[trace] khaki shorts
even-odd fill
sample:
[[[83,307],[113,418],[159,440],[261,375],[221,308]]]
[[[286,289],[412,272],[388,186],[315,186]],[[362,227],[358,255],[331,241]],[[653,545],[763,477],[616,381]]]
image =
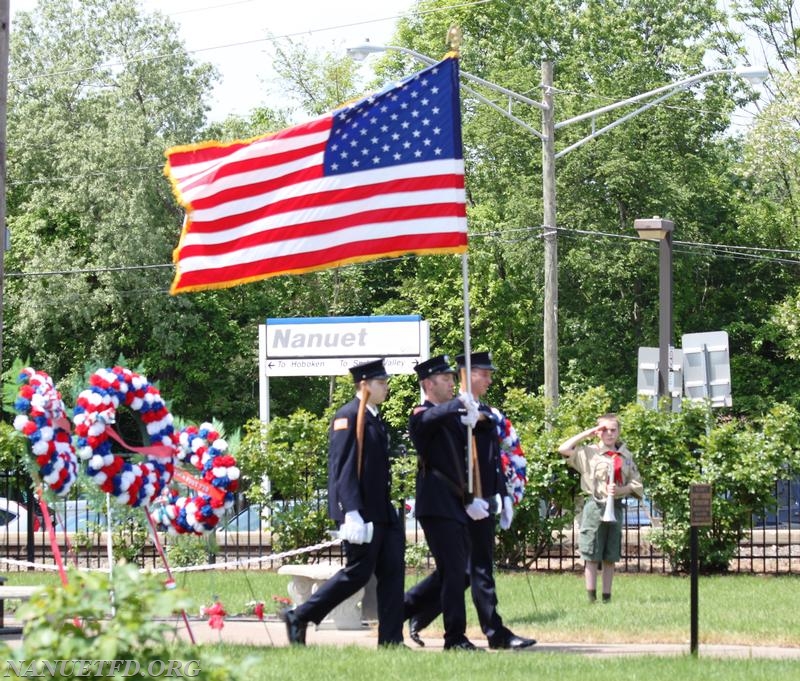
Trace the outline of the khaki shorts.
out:
[[[579,551],[584,561],[605,562],[616,562],[620,560],[621,554],[621,540],[623,511],[620,499],[615,502],[616,523],[602,522],[602,518],[605,508],[605,503],[599,503],[589,497],[585,503],[581,517],[579,539]]]

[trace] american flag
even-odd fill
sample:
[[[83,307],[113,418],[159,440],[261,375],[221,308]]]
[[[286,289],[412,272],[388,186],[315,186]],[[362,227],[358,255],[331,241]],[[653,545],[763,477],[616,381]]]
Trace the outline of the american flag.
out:
[[[236,143],[207,142],[168,149],[165,170],[179,202],[187,211],[180,241],[172,256],[177,268],[171,293],[228,287],[279,275],[312,271],[407,253],[463,253],[467,247],[466,208],[460,118],[457,58],[449,58],[362,100],[311,121],[279,132]]]

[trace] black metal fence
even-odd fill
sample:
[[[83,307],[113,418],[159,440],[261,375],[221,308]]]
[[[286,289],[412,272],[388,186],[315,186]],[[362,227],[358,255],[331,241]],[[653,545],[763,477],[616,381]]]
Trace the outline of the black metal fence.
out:
[[[112,524],[103,509],[78,499],[49,505],[55,529],[57,543],[66,563],[91,568],[104,568],[121,555],[143,567],[161,568],[162,563],[154,542],[149,537],[143,511],[132,508],[130,521],[125,520],[128,510],[112,504],[110,513],[116,518]],[[778,481],[775,490],[778,510],[757,515],[745,532],[729,565],[729,571],[743,573],[800,574],[800,484]],[[25,474],[0,474],[0,572],[33,569],[40,565],[55,566],[55,558],[38,502],[30,491],[30,481]],[[223,567],[275,568],[284,561],[273,551],[269,515],[265,510],[241,501],[220,524],[206,552],[205,561]],[[624,509],[623,555],[617,569],[623,571],[649,573],[671,573],[673,569],[665,555],[649,542],[650,534],[659,521],[652,508],[627,505]],[[544,554],[531,558],[533,570],[578,571],[583,567],[577,551],[578,528],[575,522],[555,538],[553,544]],[[422,542],[422,531],[412,517],[406,519],[406,534],[409,542]],[[340,548],[334,546],[315,551],[314,559],[323,560],[341,560]],[[167,551],[180,541],[175,535],[159,532],[159,541]]]

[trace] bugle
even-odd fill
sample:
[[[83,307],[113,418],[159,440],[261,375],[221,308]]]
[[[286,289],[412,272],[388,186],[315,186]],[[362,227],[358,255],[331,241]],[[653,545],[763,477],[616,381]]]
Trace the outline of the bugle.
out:
[[[616,519],[614,505],[614,495],[607,495],[604,513],[602,519],[603,522],[615,523]],[[612,484],[614,477],[614,468],[613,457],[609,463],[609,469],[608,484]]]

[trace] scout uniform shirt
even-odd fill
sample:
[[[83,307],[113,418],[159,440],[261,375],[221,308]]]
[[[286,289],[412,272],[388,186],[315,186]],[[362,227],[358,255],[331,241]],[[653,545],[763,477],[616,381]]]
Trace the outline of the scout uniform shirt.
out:
[[[565,458],[566,463],[581,474],[581,489],[583,493],[589,495],[597,501],[604,501],[607,496],[606,489],[609,478],[609,464],[615,459],[609,453],[614,451],[620,455],[621,465],[615,466],[617,486],[624,485],[630,485],[630,494],[640,499],[643,497],[643,486],[639,472],[630,452],[624,444],[618,442],[618,448],[613,450],[603,445],[584,445],[575,449],[571,455]]]

